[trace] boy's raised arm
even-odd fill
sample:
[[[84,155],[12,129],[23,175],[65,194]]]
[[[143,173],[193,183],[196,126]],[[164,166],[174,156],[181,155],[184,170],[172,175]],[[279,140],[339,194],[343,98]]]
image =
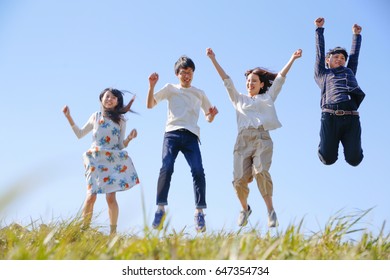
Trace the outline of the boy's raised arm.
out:
[[[157,103],[155,99],[154,98],[154,89],[157,82],[159,78],[158,73],[154,72],[149,77],[149,88],[147,98],[147,108],[150,109],[154,107]]]

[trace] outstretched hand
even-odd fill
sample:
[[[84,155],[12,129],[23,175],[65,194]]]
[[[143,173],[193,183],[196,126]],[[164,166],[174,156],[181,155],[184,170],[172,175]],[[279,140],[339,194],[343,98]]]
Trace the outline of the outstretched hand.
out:
[[[131,140],[137,137],[137,130],[135,129],[133,129],[130,133],[127,138],[130,140]]]
[[[215,54],[211,48],[207,48],[206,51],[206,55],[210,58],[215,58]]]
[[[214,117],[218,114],[218,110],[215,106],[210,108],[209,107],[209,112],[206,114],[208,122],[212,122],[214,119]]]
[[[70,115],[70,111],[68,106],[66,105],[65,105],[62,110],[65,116],[68,117]]]
[[[158,73],[155,72],[153,73],[149,76],[149,83],[151,87],[154,87],[156,84],[159,78],[159,77]]]
[[[210,108],[209,109],[209,115],[211,115],[213,117],[218,114],[218,110],[215,106]]]
[[[354,24],[352,28],[353,34],[360,34],[362,30],[362,27],[357,24]]]
[[[325,23],[325,19],[321,17],[320,17],[318,18],[314,21],[314,22],[317,27],[323,27],[324,23]]]
[[[70,110],[68,106],[66,105],[65,105],[62,110],[69,123],[71,126],[75,125],[75,124],[70,114]]]
[[[293,56],[293,59],[296,59],[302,57],[302,49],[299,49],[295,51],[292,56]]]
[[[131,107],[136,97],[135,95],[134,95],[127,105],[123,107],[123,111],[126,112],[127,112],[131,111]]]

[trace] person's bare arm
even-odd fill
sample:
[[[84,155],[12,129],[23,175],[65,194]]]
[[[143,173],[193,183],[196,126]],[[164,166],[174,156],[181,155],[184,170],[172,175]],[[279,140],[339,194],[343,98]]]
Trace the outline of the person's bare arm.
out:
[[[154,107],[157,103],[155,99],[154,98],[154,89],[159,77],[157,73],[152,73],[149,77],[149,88],[147,98],[147,108],[150,109]]]

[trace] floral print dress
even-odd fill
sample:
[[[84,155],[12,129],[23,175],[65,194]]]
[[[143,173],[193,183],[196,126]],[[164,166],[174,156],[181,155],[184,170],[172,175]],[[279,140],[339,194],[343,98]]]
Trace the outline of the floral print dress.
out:
[[[85,169],[85,173],[87,184],[87,193],[97,194],[102,193],[109,193],[127,190],[140,183],[139,179],[132,161],[124,147],[123,143],[126,126],[126,120],[121,120],[119,125],[110,119],[103,116],[101,112],[96,112],[90,118],[83,128],[79,129],[76,125],[72,126],[73,130],[78,138],[82,138],[91,131],[93,131],[93,141],[90,149],[83,154],[83,158]]]

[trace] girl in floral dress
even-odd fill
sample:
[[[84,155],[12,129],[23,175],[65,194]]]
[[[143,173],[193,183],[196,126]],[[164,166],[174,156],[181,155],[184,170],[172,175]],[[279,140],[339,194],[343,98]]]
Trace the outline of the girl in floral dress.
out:
[[[117,89],[107,88],[102,91],[99,97],[101,104],[101,111],[93,113],[87,122],[81,129],[76,125],[71,116],[68,106],[63,107],[63,112],[74,132],[79,139],[93,131],[93,140],[90,149],[83,154],[83,158],[85,169],[85,173],[87,184],[87,193],[82,213],[85,227],[89,225],[92,217],[94,204],[96,200],[97,194],[105,193],[108,205],[108,209],[110,224],[110,234],[115,234],[116,232],[119,210],[116,198],[116,192],[128,190],[139,183],[139,179],[131,159],[125,149],[131,140],[137,136],[137,132],[134,128],[125,139],[126,121],[123,115],[129,111],[135,97],[133,97],[127,106],[124,106],[123,97],[123,93]]]

